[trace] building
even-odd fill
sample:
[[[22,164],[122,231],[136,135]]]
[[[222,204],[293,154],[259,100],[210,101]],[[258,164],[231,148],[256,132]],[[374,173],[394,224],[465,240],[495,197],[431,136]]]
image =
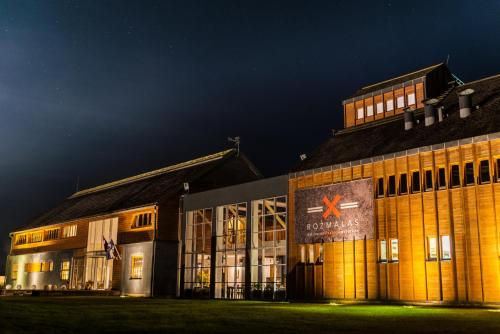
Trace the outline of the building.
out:
[[[7,288],[19,290],[58,290],[62,289],[112,291],[126,295],[150,296],[166,295],[175,296],[178,287],[177,278],[180,242],[179,215],[182,198],[187,191],[200,191],[260,179],[260,174],[248,160],[236,150],[229,150],[178,164],[77,192],[31,222],[26,226],[11,233],[11,250],[7,260],[6,277]]]
[[[289,180],[288,235],[288,268],[287,292],[290,299],[308,299],[312,298],[477,303],[500,303],[500,182],[500,75],[464,84],[453,75],[444,64],[440,64],[363,88],[344,102],[345,127],[323,143],[294,169]]]
[[[284,300],[286,296],[286,280],[287,272],[286,249],[288,176],[285,175],[188,195],[184,198],[183,205],[185,216],[182,233],[183,237],[183,255],[179,272],[180,288],[179,295],[183,297],[231,299],[255,299]]]

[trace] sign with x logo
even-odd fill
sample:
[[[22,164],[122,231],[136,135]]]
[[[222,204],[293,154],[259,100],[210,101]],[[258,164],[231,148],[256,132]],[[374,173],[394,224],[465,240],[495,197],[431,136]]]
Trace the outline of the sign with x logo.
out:
[[[341,214],[339,210],[338,210],[336,206],[339,201],[342,197],[339,195],[337,193],[331,202],[326,195],[323,198],[323,202],[326,206],[325,210],[323,213],[323,217],[324,219],[328,218],[329,215],[335,215],[338,219],[341,215]]]

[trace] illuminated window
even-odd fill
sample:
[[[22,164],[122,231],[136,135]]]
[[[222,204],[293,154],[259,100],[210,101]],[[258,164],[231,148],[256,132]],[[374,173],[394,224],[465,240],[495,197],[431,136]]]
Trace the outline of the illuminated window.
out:
[[[460,187],[460,175],[459,166],[455,164],[451,166],[450,183],[452,188]]]
[[[319,247],[319,252],[318,261],[319,263],[323,263],[324,261],[324,248],[323,244],[320,244]]]
[[[399,257],[398,239],[391,239],[391,260],[394,261],[398,261]]]
[[[442,235],[441,238],[441,259],[444,260],[450,260],[451,258],[451,248],[450,237],[447,235]]]
[[[133,226],[134,228],[138,228],[142,227],[149,226],[152,224],[151,221],[152,214],[150,213],[142,213],[144,214],[139,214],[134,217],[134,221]]]
[[[425,173],[425,189],[424,189],[426,192],[434,190],[433,189],[433,181],[432,170],[426,170]]]
[[[40,272],[41,271],[42,263],[38,262],[34,262],[36,263],[25,263],[25,269],[24,267],[26,273]]]
[[[437,258],[437,238],[435,237],[428,237],[428,259],[431,260],[436,260]]]
[[[405,105],[404,96],[401,96],[397,97],[397,108],[404,108]]]
[[[143,275],[143,256],[141,255],[135,255],[131,257],[130,278],[131,279],[142,279]]]
[[[70,266],[70,261],[68,260],[63,260],[61,263],[60,279],[65,281],[69,280]]]
[[[379,258],[381,262],[386,262],[387,260],[387,249],[386,240],[380,240],[380,258]]]
[[[496,159],[496,182],[500,182],[500,159]]]
[[[53,261],[49,260],[50,261],[42,261],[40,265],[40,271],[43,272],[49,272],[53,271]]]
[[[384,112],[383,105],[383,103],[382,102],[378,102],[376,105],[376,110],[377,114],[380,114]]]
[[[401,174],[400,173],[400,177],[399,192],[402,196],[403,195],[408,193],[408,187],[407,174],[405,173]]]
[[[373,116],[374,112],[373,111],[373,105],[368,105],[366,108],[367,116]]]
[[[306,250],[305,245],[300,245],[300,261],[301,263],[305,263],[306,261]]]
[[[383,177],[379,177],[378,179],[377,190],[377,197],[380,198],[384,197],[384,181]]]
[[[419,171],[415,171],[413,172],[412,173],[412,193],[416,193],[420,192],[420,176]]]
[[[386,101],[386,111],[388,112],[393,110],[394,108],[394,103],[393,99],[390,99]]]
[[[491,179],[490,180],[489,164],[489,160],[484,160],[480,161],[480,182],[481,184],[485,184],[490,183]]]
[[[469,162],[465,164],[465,178],[464,178],[466,187],[467,186],[472,185],[474,185],[474,166],[473,162]]]
[[[59,238],[59,233],[60,229],[58,228],[54,229],[46,230],[44,233],[44,239],[45,241],[50,240],[54,240]]]
[[[410,106],[415,104],[415,94],[413,93],[411,93],[407,95],[407,97],[408,105]]]
[[[15,240],[15,244],[18,245],[26,244],[27,242],[27,235],[25,234],[19,234],[21,235],[16,235]]]
[[[42,231],[37,231],[39,232],[34,232],[30,234],[30,238],[29,242],[31,243],[35,243],[40,242],[43,240],[43,235]]]
[[[395,176],[396,175],[391,175],[389,176],[388,189],[388,196],[394,196],[396,191]]]
[[[362,119],[364,116],[364,111],[362,107],[360,108],[358,108],[357,111],[357,117],[358,119]]]
[[[11,279],[13,280],[17,280],[18,274],[18,265],[17,263],[13,263],[11,267]]]
[[[74,225],[64,226],[63,229],[63,238],[67,238],[76,236],[77,234],[77,226],[76,224]]]
[[[440,167],[438,171],[438,187],[440,190],[445,189],[446,189],[446,176],[445,169],[444,167]]]

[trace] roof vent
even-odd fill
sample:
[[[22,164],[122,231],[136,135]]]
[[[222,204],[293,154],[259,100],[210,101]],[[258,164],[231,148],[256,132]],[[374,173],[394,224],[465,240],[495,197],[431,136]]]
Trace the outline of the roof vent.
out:
[[[435,107],[438,102],[438,100],[434,98],[424,101],[425,105],[425,126],[429,126],[434,124],[436,120],[436,109]]]
[[[414,117],[413,110],[410,108],[408,107],[404,109],[404,122],[405,130],[409,130],[413,128],[414,124]]]
[[[307,155],[305,154],[301,154],[300,157],[301,161],[304,161],[307,157]]]
[[[467,117],[471,114],[472,110],[472,94],[474,93],[474,89],[468,88],[458,93],[459,102],[460,118],[465,118]]]

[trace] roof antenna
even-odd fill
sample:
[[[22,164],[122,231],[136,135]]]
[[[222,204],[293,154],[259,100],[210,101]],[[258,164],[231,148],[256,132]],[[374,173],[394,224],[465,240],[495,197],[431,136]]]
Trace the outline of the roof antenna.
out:
[[[76,185],[75,190],[76,188],[75,192],[78,192],[79,190],[79,178],[80,180],[79,174],[76,179]]]
[[[235,147],[236,145],[237,151],[237,156],[239,156],[240,150],[240,138],[241,137],[237,136],[233,138],[229,137],[226,139],[230,142],[234,143]]]

